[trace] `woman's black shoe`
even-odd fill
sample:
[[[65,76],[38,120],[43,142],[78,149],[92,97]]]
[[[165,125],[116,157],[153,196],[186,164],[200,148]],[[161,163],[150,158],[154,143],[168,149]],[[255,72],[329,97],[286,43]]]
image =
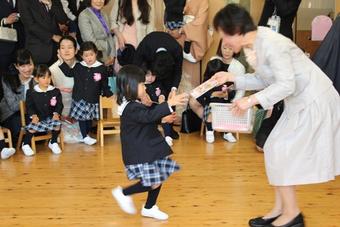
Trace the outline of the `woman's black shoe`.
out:
[[[301,213],[292,220],[286,224],[285,225],[277,226],[271,224],[264,226],[267,227],[302,227],[306,226],[304,224],[304,219],[302,213]]]
[[[252,219],[249,220],[249,226],[252,227],[262,227],[266,226],[270,224],[277,219],[280,215],[272,218],[264,219],[263,217],[259,217]]]

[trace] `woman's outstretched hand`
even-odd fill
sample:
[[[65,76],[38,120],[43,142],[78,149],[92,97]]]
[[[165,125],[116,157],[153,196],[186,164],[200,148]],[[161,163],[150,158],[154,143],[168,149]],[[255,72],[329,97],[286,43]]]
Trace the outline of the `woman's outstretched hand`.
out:
[[[259,104],[258,103],[257,99],[253,96],[248,96],[250,97],[244,97],[233,102],[232,107],[232,113],[236,116],[240,116],[244,115],[247,110],[257,104]]]
[[[181,94],[169,96],[168,100],[168,104],[171,106],[178,106],[176,105],[182,106],[187,105],[189,99],[189,95],[185,93],[183,93]]]
[[[215,80],[217,82],[217,86],[219,86],[225,84],[227,82],[233,82],[235,81],[235,77],[232,73],[221,71],[222,72],[218,72],[213,75],[210,80]]]

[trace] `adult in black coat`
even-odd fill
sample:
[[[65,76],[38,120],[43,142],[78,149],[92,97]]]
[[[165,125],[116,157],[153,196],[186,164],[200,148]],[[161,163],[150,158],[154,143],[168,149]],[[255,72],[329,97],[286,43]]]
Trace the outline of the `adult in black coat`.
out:
[[[156,82],[162,83],[161,84],[164,88],[164,94],[167,98],[171,91],[176,91],[179,86],[181,79],[182,75],[182,71],[183,57],[182,48],[179,44],[170,34],[163,32],[151,32],[143,39],[137,48],[134,58],[134,64],[143,68],[147,70],[150,70],[152,74],[156,76]],[[171,127],[171,135],[172,139],[178,139],[179,137],[178,133]]]
[[[60,39],[62,34],[59,27],[59,24],[66,24],[67,20],[66,14],[64,12],[60,0],[20,0],[19,3],[19,10],[25,30],[25,38],[26,36],[25,48],[31,51],[33,58],[34,62],[38,64],[45,64],[50,65],[57,60],[57,45]]]
[[[325,73],[333,82],[334,86],[340,95],[340,60],[339,62],[340,56],[340,16],[338,16],[334,22],[333,25],[318,49],[312,59]]]
[[[182,69],[183,59],[182,48],[178,43],[172,36],[167,33],[163,32],[152,32],[147,35],[141,42],[137,48],[134,58],[134,64],[143,68],[147,67],[146,68],[152,72],[152,74],[156,76],[156,81],[161,82],[166,92],[166,96],[169,94],[172,88],[176,88],[177,89],[180,83],[182,75]]]
[[[16,29],[18,37],[18,42],[14,42],[0,41],[0,76],[3,72],[7,72],[9,65],[15,61],[16,50],[20,49],[24,47],[24,31],[23,26],[21,22],[20,16],[18,14],[18,6],[17,2],[20,0],[0,0],[0,18],[2,25],[8,27],[12,26]]]
[[[273,15],[276,6],[277,13],[278,17],[279,15],[281,19],[280,29],[279,33],[291,39],[293,39],[293,33],[292,26],[294,19],[296,16],[301,0],[265,0],[264,6],[261,17],[259,22],[259,26],[267,26],[268,19]]]

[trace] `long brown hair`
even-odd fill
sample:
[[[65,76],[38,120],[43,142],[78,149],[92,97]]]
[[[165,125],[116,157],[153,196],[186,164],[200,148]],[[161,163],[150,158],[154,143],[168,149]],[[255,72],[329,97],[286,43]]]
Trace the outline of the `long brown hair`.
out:
[[[133,15],[132,2],[132,0],[118,0],[118,14],[116,20],[117,21],[118,21],[123,18],[125,19],[127,24],[130,26],[134,23],[136,19],[135,19]],[[151,7],[148,2],[147,0],[138,0],[138,8],[141,13],[140,17],[136,20],[140,20],[143,24],[147,25],[146,24],[150,23],[150,15]]]

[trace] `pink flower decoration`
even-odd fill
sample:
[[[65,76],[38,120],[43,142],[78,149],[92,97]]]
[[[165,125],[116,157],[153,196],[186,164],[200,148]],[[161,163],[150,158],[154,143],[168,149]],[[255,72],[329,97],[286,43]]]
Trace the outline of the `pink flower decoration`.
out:
[[[93,79],[96,81],[100,81],[102,77],[101,74],[102,73],[94,73]]]
[[[50,101],[50,105],[52,106],[56,106],[57,102],[56,97],[52,97]]]
[[[159,87],[157,87],[155,92],[156,94],[156,96],[160,96],[161,95],[161,91]]]

